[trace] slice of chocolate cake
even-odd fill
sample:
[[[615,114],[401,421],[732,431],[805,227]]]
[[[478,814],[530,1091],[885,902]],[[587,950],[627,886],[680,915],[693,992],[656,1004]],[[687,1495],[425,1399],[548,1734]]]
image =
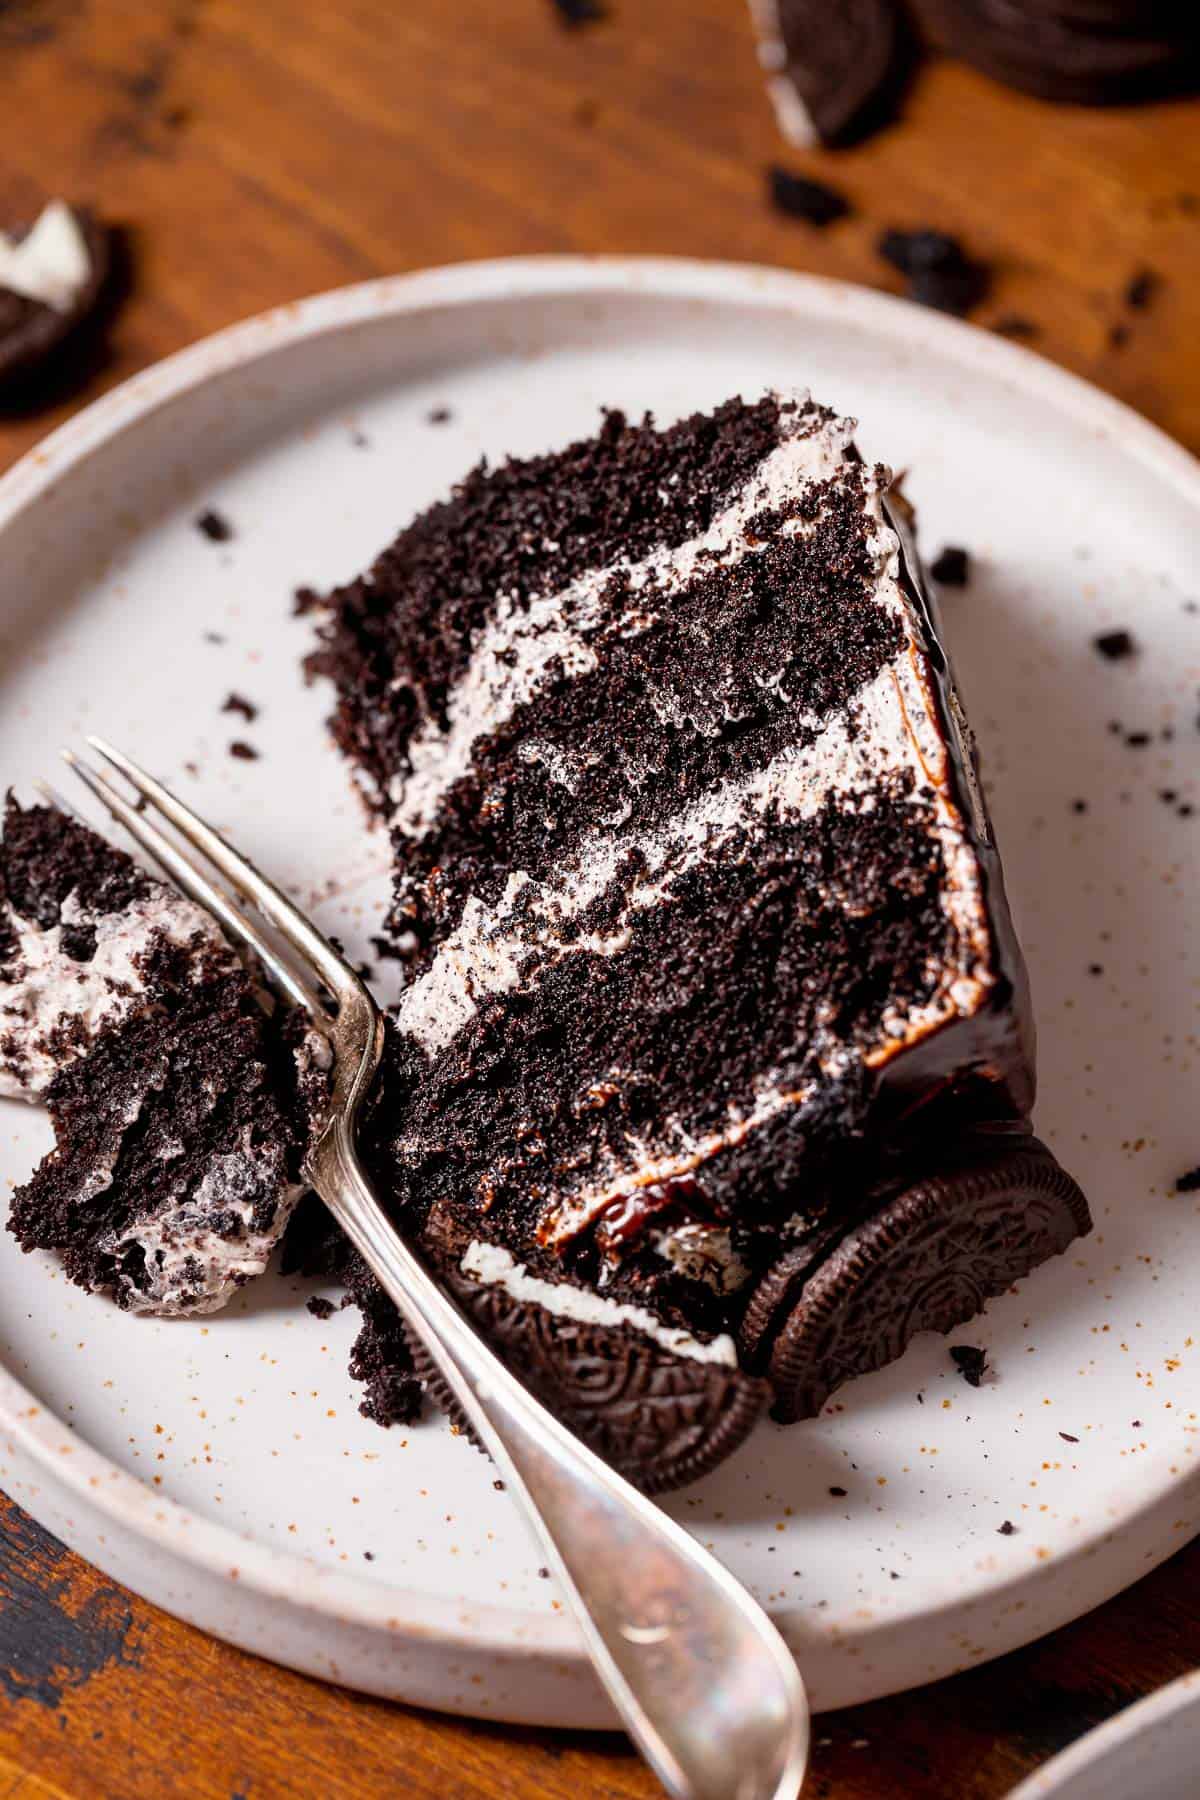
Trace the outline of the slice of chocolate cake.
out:
[[[366,576],[333,594],[315,666],[338,685],[334,733],[393,837],[398,872],[391,928],[411,971],[390,1038],[388,1081],[370,1127],[369,1160],[395,1214],[531,1381],[622,1465],[660,1485],[701,1465],[660,1450],[679,1419],[737,1421],[720,1453],[745,1431],[762,1394],[742,1370],[767,1374],[781,1415],[813,1409],[841,1379],[899,1353],[915,1328],[950,1327],[1089,1225],[1083,1198],[1028,1129],[1034,1082],[1027,986],[960,709],[907,526],[886,504],[887,472],[858,458],[849,424],[800,396],[767,396],[660,430],[610,414],[598,436],[557,454],[479,471],[402,533]],[[631,1392],[669,1394],[671,1402],[620,1411]]]
[[[24,1249],[55,1250],[70,1278],[88,1289],[109,1291],[126,1310],[165,1313],[212,1311],[264,1268],[301,1190],[299,1172],[311,1115],[324,1092],[324,1045],[263,1009],[270,1004],[208,915],[67,815],[46,806],[23,810],[10,797],[0,855],[0,1094],[45,1103],[52,1116],[57,1146],[13,1199],[8,1224]]]

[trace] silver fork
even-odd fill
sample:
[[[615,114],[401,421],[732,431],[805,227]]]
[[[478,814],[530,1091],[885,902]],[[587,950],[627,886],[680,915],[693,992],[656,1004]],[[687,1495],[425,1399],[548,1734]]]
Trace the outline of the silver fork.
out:
[[[108,775],[64,750],[63,757],[110,813],[184,891],[252,952],[330,1043],[332,1054],[332,1102],[304,1173],[421,1341],[504,1478],[571,1603],[599,1678],[644,1757],[675,1800],[794,1800],[803,1783],[809,1748],[808,1706],[797,1667],[775,1627],[743,1587],[684,1531],[572,1435],[509,1373],[396,1232],[377,1203],[356,1150],[356,1117],[381,1060],[383,1019],[362,981],[284,894],[161,784],[98,736],[87,741],[226,883],[226,889],[130,801]],[[243,908],[255,908],[287,950],[270,940]]]

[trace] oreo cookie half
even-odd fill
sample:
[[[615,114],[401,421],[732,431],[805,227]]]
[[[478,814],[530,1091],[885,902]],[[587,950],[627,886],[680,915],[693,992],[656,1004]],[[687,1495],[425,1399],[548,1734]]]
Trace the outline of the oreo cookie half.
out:
[[[851,1378],[882,1367],[901,1355],[913,1335],[924,1330],[947,1332],[979,1313],[988,1301],[1092,1228],[1085,1196],[1043,1143],[1031,1135],[998,1140],[981,1135],[962,1145],[940,1171],[900,1188],[814,1267],[811,1249],[786,1252],[757,1286],[744,1317],[740,1341],[745,1363],[767,1375],[775,1394],[773,1417],[786,1422],[816,1415],[833,1392]]]
[[[0,265],[0,397],[7,398],[39,372],[96,309],[108,279],[111,263],[111,234],[87,210],[64,207],[55,202],[35,225],[11,233],[7,243],[18,248],[49,218],[70,221],[85,260],[77,279],[56,296],[56,305],[4,285],[4,270]]]
[[[902,81],[908,45],[901,10],[893,0],[809,0],[749,0],[758,38],[760,62],[767,73],[769,90],[783,136],[800,147],[820,143],[835,145],[852,141],[883,116]]]
[[[770,1398],[769,1385],[731,1365],[673,1354],[637,1331],[583,1323],[555,1315],[540,1304],[512,1297],[503,1287],[441,1271],[441,1280],[508,1368],[516,1371],[533,1394],[598,1454],[647,1495],[681,1487],[704,1476],[739,1447],[762,1414]],[[434,1399],[474,1437],[449,1389],[421,1346],[414,1341],[414,1360]]]

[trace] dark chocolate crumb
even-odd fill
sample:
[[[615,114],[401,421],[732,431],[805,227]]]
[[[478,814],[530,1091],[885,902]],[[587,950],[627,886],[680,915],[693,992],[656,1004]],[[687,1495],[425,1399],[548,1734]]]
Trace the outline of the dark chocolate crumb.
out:
[[[433,425],[440,425],[450,422],[453,418],[453,413],[451,408],[445,405],[440,405],[428,411],[427,422]]]
[[[1139,1419],[1131,1422],[1131,1429],[1142,1429],[1142,1421]]]
[[[571,28],[603,20],[607,15],[607,6],[600,0],[551,0],[562,22]]]
[[[918,1391],[916,1397],[918,1404],[924,1404],[924,1396],[922,1391]]]
[[[1146,309],[1154,297],[1160,285],[1160,278],[1154,270],[1143,266],[1130,280],[1124,292],[1124,303],[1132,309],[1140,311]]]
[[[1131,633],[1124,629],[1117,629],[1095,636],[1092,641],[1093,647],[1106,660],[1113,661],[1125,659],[1135,654],[1136,648],[1135,641]]]
[[[830,1496],[838,1498],[847,1497],[848,1490],[841,1486],[834,1485],[829,1487],[828,1491]]]
[[[1177,810],[1178,816],[1185,818],[1193,817],[1195,809],[1192,803],[1185,802],[1180,804]]]
[[[294,589],[292,609],[292,617],[303,617],[322,606],[323,602],[322,597],[317,591],[308,586],[302,586]]]
[[[988,1367],[987,1353],[983,1348],[967,1345],[955,1345],[950,1347],[950,1355],[963,1379],[973,1388],[979,1388]]]
[[[501,1479],[497,1478],[493,1480],[493,1488],[497,1491],[505,1491],[505,1482]]]
[[[246,761],[258,760],[260,755],[259,751],[243,740],[235,740],[230,743],[228,753],[233,758]]]
[[[1011,1521],[1005,1520],[998,1528],[998,1534],[1006,1536],[1010,1536],[1015,1534],[1017,1529]]]
[[[235,535],[233,526],[225,516],[214,509],[207,509],[194,520],[196,529],[211,542],[226,542],[231,540]]]
[[[1125,742],[1128,747],[1137,748],[1147,747],[1151,742],[1151,735],[1144,731],[1126,733]]]
[[[930,566],[930,573],[941,586],[965,587],[969,581],[970,569],[969,555],[964,547],[947,545],[940,553]]]
[[[1110,347],[1118,349],[1123,347],[1128,342],[1130,335],[1130,327],[1124,323],[1116,323],[1109,328],[1108,339]]]
[[[971,258],[956,238],[931,229],[908,231],[889,229],[882,234],[877,243],[878,253],[907,279],[909,297],[920,303],[960,316],[967,314],[986,297],[990,284],[990,272],[986,265]]]
[[[187,773],[194,777],[198,777],[200,773],[199,766],[193,761],[189,760],[184,763],[184,768]]]
[[[1159,791],[1159,797],[1165,804],[1174,805],[1178,798],[1176,790],[1167,788]]]
[[[219,646],[224,644],[227,640],[223,634],[211,630],[204,633],[204,641],[210,644]]]
[[[546,1579],[550,1579],[550,1570],[546,1567],[540,1567],[537,1572],[539,1578]]]
[[[1108,725],[1108,729],[1111,734],[1120,735],[1123,729],[1119,721],[1110,721]]]
[[[306,1304],[306,1308],[311,1315],[320,1320],[324,1321],[333,1316],[336,1310],[335,1306],[327,1299],[318,1295],[309,1298]]]
[[[900,1579],[900,1574],[896,1571],[889,1571],[890,1579],[894,1581]]]
[[[791,217],[798,218],[821,229],[851,213],[852,207],[843,194],[824,183],[794,173],[775,163],[766,169],[769,199],[775,208]]]
[[[1060,1431],[1058,1434],[1062,1440],[1071,1443],[1077,1443],[1080,1441],[1078,1437],[1065,1431]]]
[[[364,1561],[373,1562],[375,1559],[374,1553],[368,1550],[363,1552]]]
[[[1041,328],[1036,322],[1022,315],[1016,314],[1007,314],[993,322],[992,329],[998,334],[1019,340],[1031,340],[1039,335]]]
[[[1083,814],[1087,812],[1088,808],[1088,804],[1086,800],[1081,798],[1077,798],[1071,802],[1071,810],[1077,814]]]
[[[1088,973],[1095,978],[1103,974],[1103,966],[1098,963],[1090,963],[1088,966]]]
[[[228,714],[239,714],[248,722],[253,722],[258,715],[260,709],[255,704],[235,691],[231,691],[222,706],[222,712]]]
[[[1200,1191],[1200,1167],[1196,1167],[1177,1178],[1175,1184],[1175,1191],[1185,1193]]]

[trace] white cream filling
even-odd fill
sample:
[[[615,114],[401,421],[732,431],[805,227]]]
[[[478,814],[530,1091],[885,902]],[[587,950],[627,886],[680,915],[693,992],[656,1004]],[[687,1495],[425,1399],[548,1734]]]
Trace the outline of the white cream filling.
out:
[[[87,245],[73,212],[62,200],[55,200],[47,205],[30,231],[19,242],[0,232],[0,286],[61,313],[68,313],[91,276],[91,263]]]
[[[196,943],[235,962],[234,954],[208,914],[183,897],[158,887],[117,913],[92,914],[72,893],[61,906],[61,923],[47,930],[11,911],[8,916],[17,941],[16,952],[0,969],[0,1096],[30,1100],[40,1097],[61,1065],[88,1048],[102,1029],[120,1023],[141,1004],[146,982],[138,965],[159,935],[182,948]],[[95,928],[96,952],[88,962],[77,962],[62,947],[63,924]],[[69,1028],[75,1041],[67,1050],[49,1041]]]
[[[789,59],[786,44],[782,35],[777,0],[748,0],[758,40],[758,60],[766,75],[766,86],[781,134],[796,148],[815,148],[821,140],[809,109],[803,102],[792,78],[786,73]]]
[[[502,1246],[473,1240],[459,1264],[463,1273],[487,1286],[500,1286],[515,1300],[538,1304],[556,1317],[605,1327],[632,1327],[674,1354],[700,1362],[737,1367],[737,1357],[733,1340],[724,1334],[704,1343],[683,1329],[666,1326],[645,1308],[620,1303],[567,1283],[555,1283],[533,1276]]]
[[[394,780],[392,824],[416,839],[432,827],[441,800],[470,769],[474,745],[483,734],[492,732],[545,687],[552,675],[578,678],[596,669],[600,656],[588,638],[602,628],[608,635],[638,635],[654,623],[659,614],[638,605],[638,594],[645,590],[650,607],[689,585],[701,567],[718,561],[729,565],[756,551],[745,543],[745,527],[755,515],[840,470],[853,425],[840,419],[817,425],[802,413],[808,396],[798,394],[794,432],[768,454],[737,497],[700,536],[672,549],[661,549],[636,564],[624,559],[585,574],[562,590],[521,603],[512,594],[501,594],[448,703],[448,730],[429,720],[416,731],[409,746],[410,770]],[[605,595],[611,580],[618,574],[627,578],[630,594],[624,615],[615,621]]]

